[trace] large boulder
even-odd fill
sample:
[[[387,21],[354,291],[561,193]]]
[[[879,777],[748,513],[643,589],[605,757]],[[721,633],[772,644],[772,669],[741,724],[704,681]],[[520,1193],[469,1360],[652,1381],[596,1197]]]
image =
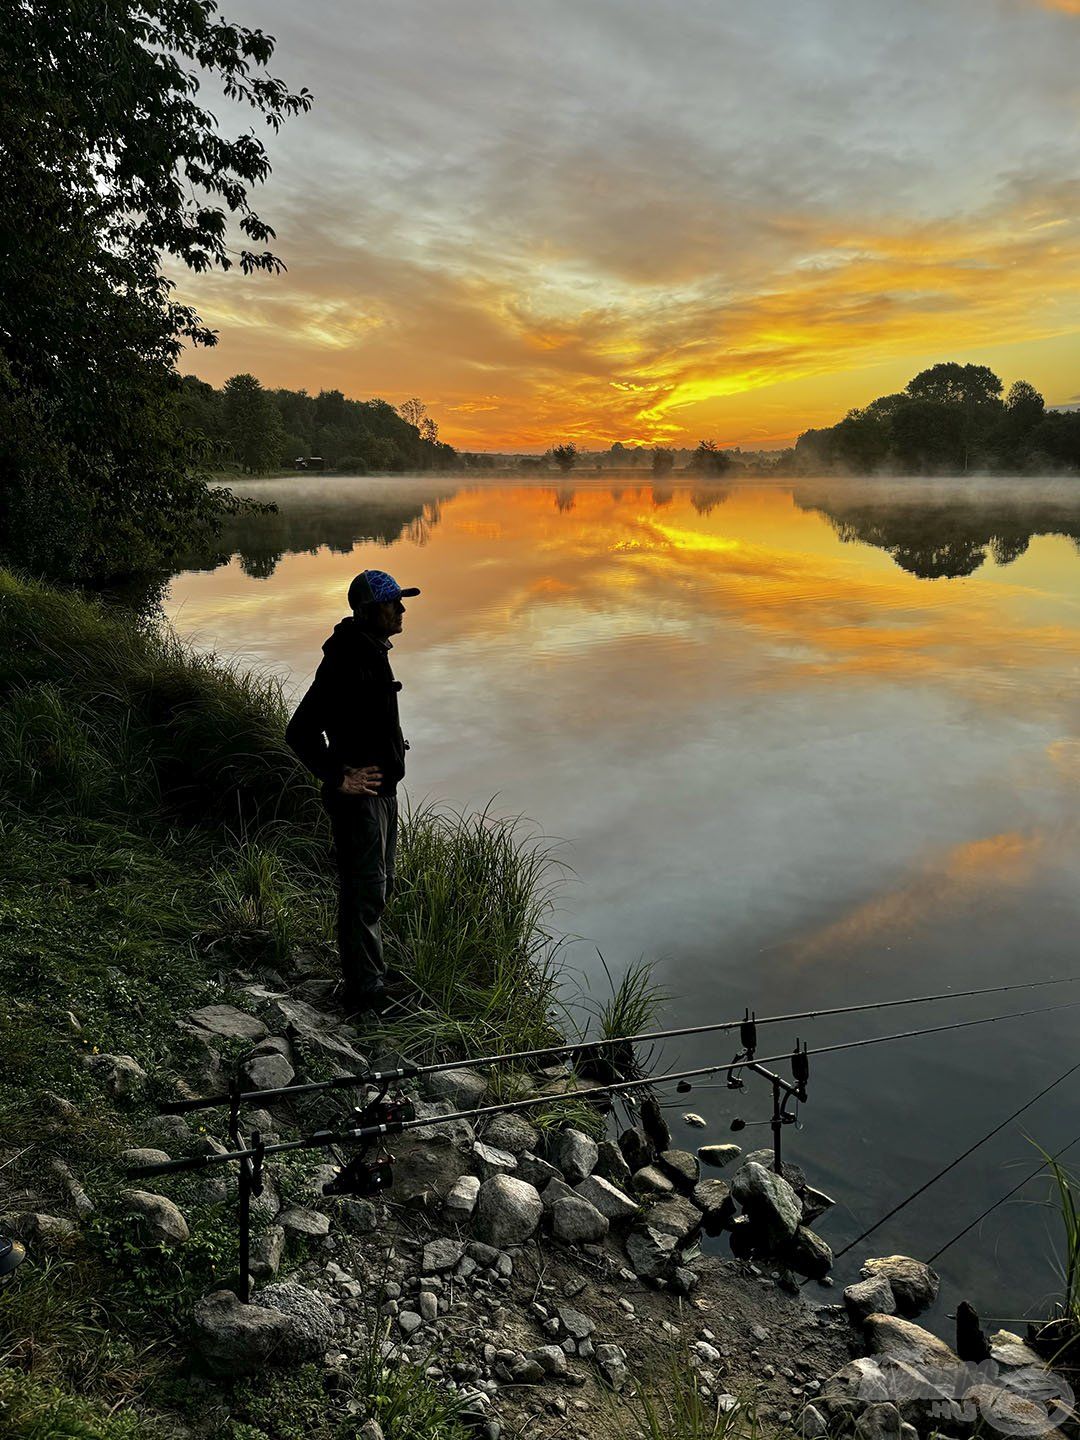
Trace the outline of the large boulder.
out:
[[[755,1229],[763,1234],[770,1245],[780,1249],[792,1240],[801,1220],[802,1210],[801,1203],[790,1183],[781,1176],[752,1160],[746,1163],[736,1172],[731,1183],[732,1194],[743,1207]]]
[[[522,1116],[510,1113],[494,1116],[484,1132],[483,1139],[485,1143],[499,1150],[506,1151],[516,1157],[535,1152],[540,1143],[540,1133],[529,1121]]]
[[[670,1279],[679,1263],[678,1242],[673,1235],[662,1233],[646,1226],[630,1230],[625,1241],[625,1250],[631,1267],[640,1278],[653,1280]]]
[[[243,1305],[231,1291],[220,1291],[210,1294],[195,1309],[193,1320],[195,1346],[209,1369],[222,1378],[255,1373],[268,1364],[296,1364],[320,1358],[339,1325],[334,1314],[322,1298],[298,1285],[282,1281],[256,1294],[254,1303]]]
[[[550,1216],[552,1232],[556,1238],[570,1244],[582,1244],[600,1241],[608,1233],[609,1223],[606,1217],[586,1199],[577,1195],[557,1199],[551,1207]]]
[[[173,1201],[162,1195],[136,1189],[123,1190],[121,1197],[128,1211],[135,1216],[139,1235],[145,1245],[152,1247],[187,1243],[191,1235],[185,1217]]]
[[[624,1190],[629,1186],[631,1178],[631,1170],[617,1143],[609,1139],[598,1141],[598,1156],[596,1165],[593,1173]]]
[[[233,1006],[222,1004],[212,1004],[190,1012],[187,1019],[198,1031],[225,1039],[242,1040],[252,1044],[265,1038],[269,1033],[266,1025],[256,1017]]]
[[[897,1315],[871,1314],[865,1320],[865,1335],[869,1352],[876,1357],[887,1357],[917,1367],[925,1367],[954,1372],[962,1363],[952,1349],[934,1334]]]
[[[820,1279],[827,1275],[833,1264],[833,1253],[828,1243],[807,1226],[799,1225],[783,1257],[789,1268],[809,1278]]]
[[[700,1180],[700,1168],[697,1158],[687,1150],[669,1149],[662,1152],[658,1158],[658,1166],[672,1180],[676,1187],[685,1193],[689,1193]]]
[[[434,1098],[448,1100],[455,1110],[465,1110],[479,1107],[486,1097],[488,1088],[486,1080],[478,1072],[464,1068],[443,1071],[426,1077],[424,1084],[428,1094]]]
[[[499,1248],[522,1244],[534,1234],[541,1220],[543,1209],[541,1198],[535,1187],[511,1175],[496,1175],[484,1181],[480,1186],[474,1218],[474,1233],[478,1239]]]
[[[673,1196],[643,1207],[640,1216],[640,1225],[674,1237],[680,1244],[697,1235],[702,1228],[703,1220],[702,1212],[683,1196]]]
[[[714,1236],[726,1228],[734,1216],[736,1209],[729,1182],[716,1178],[702,1181],[695,1185],[690,1196],[693,1203],[702,1213],[704,1228],[707,1234]]]
[[[884,1275],[877,1275],[847,1286],[843,1292],[844,1301],[852,1321],[860,1325],[870,1314],[893,1314],[896,1308],[895,1297],[887,1279]]]
[[[908,1256],[893,1255],[888,1257],[870,1258],[863,1263],[860,1273],[864,1279],[879,1276],[887,1279],[894,1295],[897,1311],[904,1317],[913,1318],[929,1307],[937,1298],[939,1287],[939,1276],[929,1266]]]
[[[148,1079],[147,1073],[133,1057],[126,1055],[91,1054],[83,1056],[83,1065],[103,1087],[107,1095],[114,1099],[126,1099],[134,1097],[142,1091]]]
[[[244,1061],[241,1068],[244,1075],[253,1090],[269,1090],[289,1087],[295,1078],[295,1071],[287,1056],[276,1051],[254,1054]]]
[[[611,1182],[594,1173],[574,1188],[577,1195],[585,1199],[593,1206],[610,1222],[628,1221],[634,1218],[639,1208],[639,1202],[632,1198]]]

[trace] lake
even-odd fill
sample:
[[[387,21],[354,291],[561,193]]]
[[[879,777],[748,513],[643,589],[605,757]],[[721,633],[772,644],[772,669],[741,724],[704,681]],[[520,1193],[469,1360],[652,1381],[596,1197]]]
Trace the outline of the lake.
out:
[[[530,817],[572,869],[556,913],[579,1005],[606,993],[602,959],[615,976],[643,957],[670,995],[664,1025],[840,1006],[946,990],[1029,982],[1077,973],[1080,758],[1080,480],[767,480],[722,484],[607,473],[525,483],[518,477],[307,478],[243,483],[242,493],[278,503],[279,514],[236,522],[214,557],[171,578],[164,607],[181,634],[199,645],[274,668],[297,695],[311,676],[354,573],[375,566],[420,589],[393,652],[410,752],[409,796]],[[785,1153],[840,1202],[816,1228],[838,1249],[1077,1061],[1078,1009],[1054,1012],[812,1058],[808,1104],[784,1135]],[[1035,1142],[1052,1152],[1080,1136],[1078,1071],[837,1264],[836,1279],[846,1284],[867,1254],[931,1254],[1039,1163]],[[931,1324],[948,1335],[947,1312],[966,1296],[985,1318],[1044,1313],[1057,1287],[1058,1219],[1037,1179],[940,1257],[944,1294]],[[983,1016],[1080,1002],[1078,984],[762,1028],[759,1054],[787,1052],[797,1034],[814,1047]],[[676,1143],[769,1144],[767,1083],[750,1075],[742,1095],[720,1081],[669,1100]],[[670,1069],[730,1060],[734,1035],[669,1042],[659,1059]],[[684,1110],[707,1117],[705,1132],[682,1124]],[[733,1137],[732,1118],[755,1122]]]

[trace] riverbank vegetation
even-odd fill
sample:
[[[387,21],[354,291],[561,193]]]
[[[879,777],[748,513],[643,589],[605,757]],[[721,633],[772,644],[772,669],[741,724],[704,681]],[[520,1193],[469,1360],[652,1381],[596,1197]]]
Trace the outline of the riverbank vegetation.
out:
[[[154,1100],[171,1076],[204,1085],[205,1049],[177,1023],[192,1008],[229,997],[241,974],[269,983],[334,977],[333,898],[321,801],[283,742],[285,708],[278,684],[188,652],[168,631],[78,597],[0,572],[0,1045],[5,1061],[0,1079],[0,1210],[72,1211],[65,1175],[77,1174],[95,1205],[77,1250],[57,1243],[53,1261],[26,1266],[0,1306],[0,1410],[16,1435],[68,1433],[112,1439],[157,1434],[155,1418],[175,1408],[190,1307],[237,1265],[231,1212],[223,1205],[186,1206],[195,1218],[182,1269],[165,1255],[158,1264],[127,1242],[118,1155],[153,1131]],[[420,808],[403,825],[400,888],[386,919],[392,957],[415,978],[418,999],[385,1039],[419,1057],[543,1045],[561,1038],[554,950],[545,926],[551,873],[548,853],[512,822]],[[388,1394],[386,1415],[409,1413],[386,1437],[453,1435],[450,1419],[429,1396]],[[92,1066],[97,1055],[129,1055],[152,1076],[147,1090],[108,1104]],[[245,1421],[241,1395],[224,1435],[244,1440],[289,1433]],[[185,1202],[191,1177],[165,1187]]]

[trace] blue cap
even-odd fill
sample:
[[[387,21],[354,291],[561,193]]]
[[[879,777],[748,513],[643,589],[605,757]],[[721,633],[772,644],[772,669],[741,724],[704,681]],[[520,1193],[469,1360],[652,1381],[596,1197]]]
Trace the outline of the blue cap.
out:
[[[379,570],[370,569],[362,572],[354,578],[350,585],[348,593],[348,603],[354,611],[367,604],[393,602],[404,596],[420,595],[420,590],[416,587],[403,589],[393,577],[387,573]]]

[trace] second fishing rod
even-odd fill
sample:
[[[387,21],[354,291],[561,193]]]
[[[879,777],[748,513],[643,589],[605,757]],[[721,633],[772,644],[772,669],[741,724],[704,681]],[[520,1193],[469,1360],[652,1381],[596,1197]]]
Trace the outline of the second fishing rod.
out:
[[[607,1037],[424,1065],[408,1064],[394,1068],[338,1076],[331,1079],[279,1087],[245,1090],[234,1087],[213,1095],[166,1102],[160,1108],[161,1113],[182,1114],[220,1106],[270,1102],[330,1091],[368,1086],[387,1087],[409,1080],[441,1074],[467,1065],[486,1068],[514,1062],[582,1056],[671,1039],[737,1030],[751,1020],[759,1026],[867,1012],[902,1006],[916,1005],[1078,983],[1080,975],[1043,980],[937,993],[760,1017],[748,1013],[741,1019]]]

